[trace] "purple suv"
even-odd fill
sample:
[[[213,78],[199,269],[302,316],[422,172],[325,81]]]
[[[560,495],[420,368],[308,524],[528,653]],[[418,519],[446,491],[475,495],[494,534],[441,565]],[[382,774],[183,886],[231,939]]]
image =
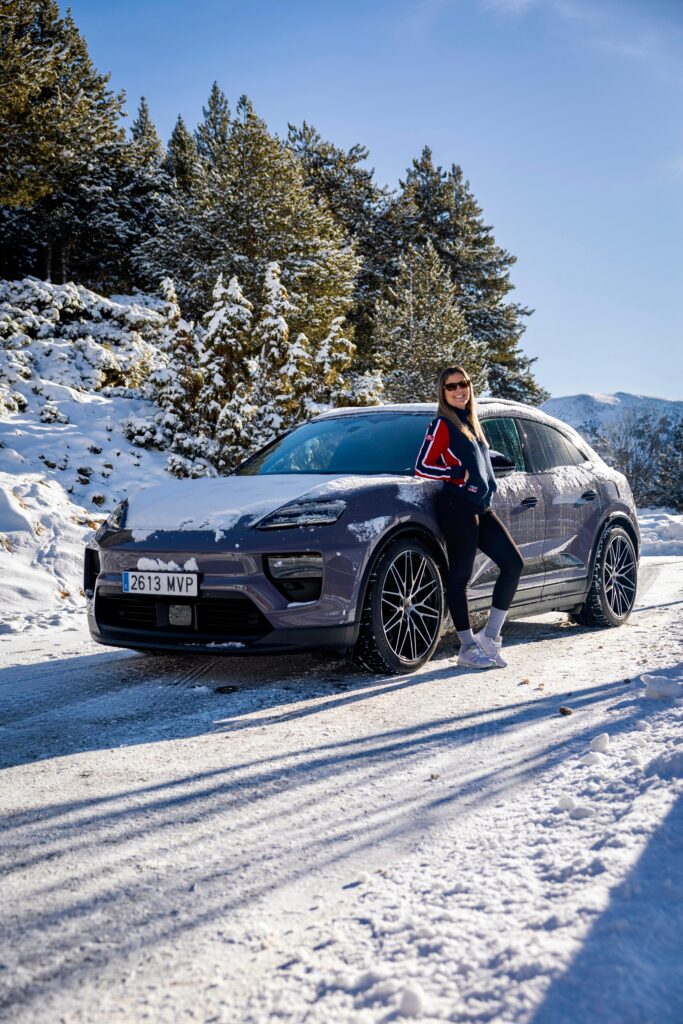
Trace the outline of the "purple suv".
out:
[[[431,403],[334,410],[301,425],[259,451],[226,478],[174,481],[144,490],[118,507],[86,548],[84,584],[91,635],[102,644],[153,651],[252,654],[320,649],[350,650],[356,662],[374,672],[390,674],[412,672],[430,658],[439,640],[445,616],[443,584],[448,561],[435,515],[435,495],[443,484],[414,476],[415,459],[435,408]],[[532,407],[508,401],[480,399],[477,410],[491,447],[498,488],[493,504],[522,551],[525,567],[510,615],[517,617],[562,609],[583,625],[619,626],[627,619],[635,602],[640,538],[632,494],[624,476],[610,469],[572,428]],[[483,554],[478,556],[469,590],[471,609],[478,612],[488,606],[497,570]]]

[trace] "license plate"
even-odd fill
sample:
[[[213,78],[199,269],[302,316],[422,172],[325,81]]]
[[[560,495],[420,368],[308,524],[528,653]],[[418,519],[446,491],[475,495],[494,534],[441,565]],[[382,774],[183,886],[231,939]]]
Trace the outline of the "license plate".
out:
[[[198,575],[190,573],[164,572],[138,572],[125,571],[123,575],[123,594],[165,595],[176,596],[189,596],[194,597],[198,595]]]

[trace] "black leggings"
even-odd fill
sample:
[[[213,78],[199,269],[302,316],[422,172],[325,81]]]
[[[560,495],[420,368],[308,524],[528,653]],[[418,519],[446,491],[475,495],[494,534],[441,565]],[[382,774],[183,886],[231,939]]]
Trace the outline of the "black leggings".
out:
[[[500,572],[493,591],[492,606],[507,611],[515,594],[523,566],[523,559],[519,550],[506,528],[493,511],[478,509],[450,484],[445,484],[437,499],[437,517],[446,542],[449,565],[447,599],[455,629],[460,632],[471,628],[468,609],[466,589],[472,575],[476,552],[478,548],[499,567]]]

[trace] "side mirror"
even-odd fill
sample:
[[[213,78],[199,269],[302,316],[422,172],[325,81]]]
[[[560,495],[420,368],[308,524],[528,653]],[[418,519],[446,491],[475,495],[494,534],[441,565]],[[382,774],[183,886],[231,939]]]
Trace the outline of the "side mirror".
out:
[[[507,456],[494,450],[490,450],[490,457],[495,477],[501,477],[506,476],[513,472],[516,468],[515,462]]]

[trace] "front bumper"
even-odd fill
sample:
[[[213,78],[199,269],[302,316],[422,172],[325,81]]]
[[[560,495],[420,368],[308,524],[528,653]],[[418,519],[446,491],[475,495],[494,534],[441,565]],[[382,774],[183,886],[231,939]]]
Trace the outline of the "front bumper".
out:
[[[121,568],[136,566],[131,554],[99,552],[104,564],[88,593],[88,624],[93,640],[110,646],[217,654],[238,654],[299,651],[349,647],[355,643],[359,630],[356,611],[357,602],[358,564],[340,550],[326,556],[323,591],[316,600],[288,601],[261,569],[262,560],[241,556],[240,572],[226,572],[227,565],[212,564],[210,573],[205,572],[206,562],[198,555],[201,574],[199,596],[191,598],[123,594]],[[178,625],[177,607],[184,608],[183,625]]]
[[[337,650],[351,647],[355,644],[358,634],[358,623],[342,626],[311,628],[298,628],[272,631],[266,636],[248,643],[220,640],[202,640],[179,637],[168,637],[144,631],[120,633],[91,627],[91,635],[96,642],[109,646],[139,650],[160,650],[176,653],[243,656],[282,653],[302,653],[315,650]]]

